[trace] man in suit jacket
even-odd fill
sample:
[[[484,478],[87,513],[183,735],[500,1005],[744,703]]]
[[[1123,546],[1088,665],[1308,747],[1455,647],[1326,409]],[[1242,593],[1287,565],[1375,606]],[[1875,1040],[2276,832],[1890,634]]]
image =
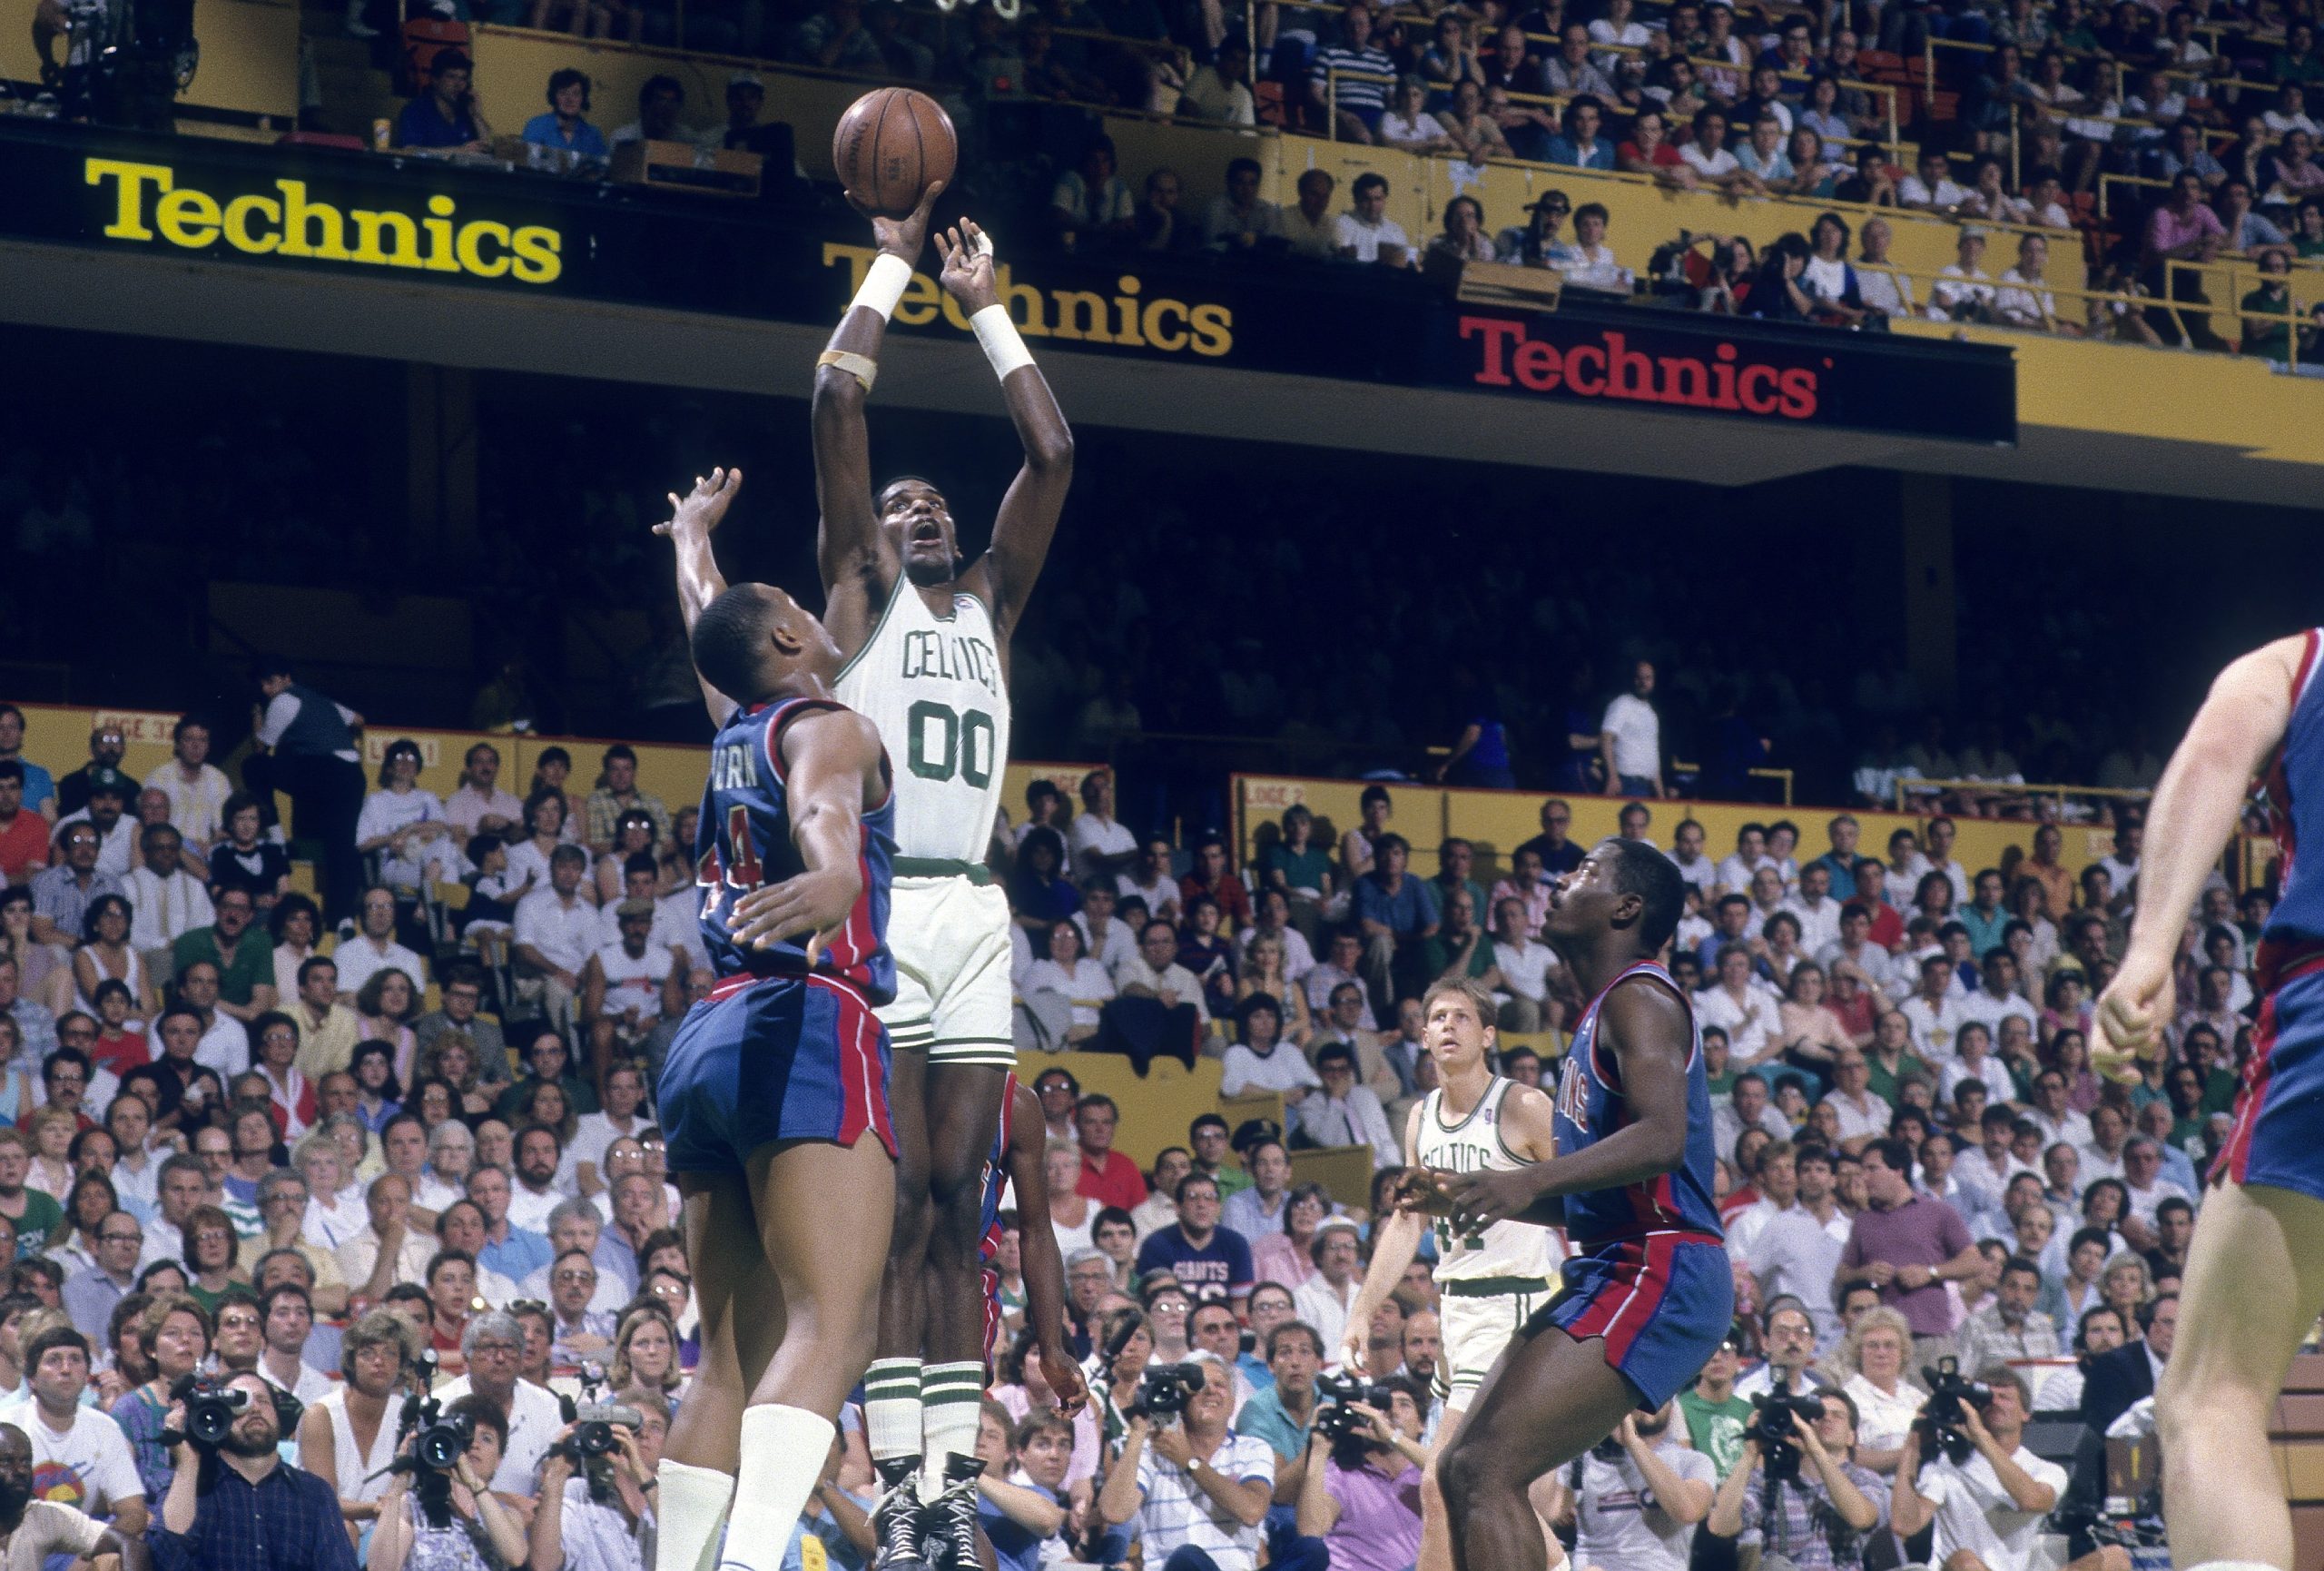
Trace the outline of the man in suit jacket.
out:
[[[2179,1305],[2177,1295],[2166,1295],[2141,1307],[2137,1317],[2145,1339],[2125,1345],[2093,1361],[2087,1370],[2081,1408],[2083,1420],[2102,1436],[2114,1420],[2136,1402],[2152,1395],[2171,1349]]]

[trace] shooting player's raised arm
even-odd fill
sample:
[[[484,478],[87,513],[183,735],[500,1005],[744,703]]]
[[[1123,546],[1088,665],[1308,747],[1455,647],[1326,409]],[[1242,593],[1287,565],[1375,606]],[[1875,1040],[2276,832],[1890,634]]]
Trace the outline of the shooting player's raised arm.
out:
[[[671,519],[655,527],[655,532],[670,538],[675,548],[675,571],[684,625],[690,636],[701,612],[728,587],[715,563],[710,538],[743,480],[740,470],[714,469],[708,478],[698,477],[694,490],[682,500],[674,491],[668,498],[674,513]],[[738,706],[704,681],[701,683],[713,724],[722,726]]]
[[[930,212],[943,183],[930,186],[913,213],[901,221],[872,216],[879,252],[816,366],[810,419],[819,506],[818,562],[828,601],[825,618],[847,647],[849,618],[870,610],[870,593],[860,606],[852,603],[852,595],[891,584],[900,567],[881,539],[872,489],[864,407],[874,382],[887,325],[923,249]]]
[[[975,224],[964,219],[958,229],[936,237],[944,262],[940,282],[967,314],[1001,383],[1006,406],[1024,451],[1023,464],[999,509],[986,565],[989,594],[998,628],[1006,636],[1023,609],[1049,550],[1071,481],[1074,440],[1057,400],[999,298],[990,242]]]

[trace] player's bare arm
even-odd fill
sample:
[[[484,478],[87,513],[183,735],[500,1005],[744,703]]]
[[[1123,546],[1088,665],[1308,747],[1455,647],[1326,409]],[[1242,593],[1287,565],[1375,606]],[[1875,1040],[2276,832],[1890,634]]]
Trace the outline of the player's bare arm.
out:
[[[883,753],[877,731],[869,720],[849,710],[819,710],[805,714],[784,727],[780,742],[796,845],[807,870],[790,879],[744,894],[736,901],[731,924],[738,944],[764,949],[801,934],[826,933],[846,921],[862,890],[861,828],[862,812],[884,796]]]
[[[1554,1201],[1568,1194],[1637,1184],[1678,1169],[1683,1161],[1687,1133],[1687,1066],[1693,1039],[1687,1007],[1669,986],[1634,980],[1617,986],[1600,1008],[1598,1043],[1617,1063],[1625,1097],[1636,1116],[1632,1122],[1576,1152],[1510,1171],[1433,1174],[1459,1225],[1470,1226],[1512,1219],[1549,1225],[1560,1220]]]
[[[1016,1084],[1010,1119],[1009,1173],[1020,1218],[1034,1219],[1033,1224],[1020,1229],[1020,1267],[1027,1297],[1028,1321],[1033,1329],[1040,1369],[1065,1414],[1071,1417],[1087,1402],[1088,1393],[1079,1367],[1064,1347],[1065,1280],[1062,1255],[1053,1229],[1039,1224],[1049,1213],[1045,1171],[1046,1121],[1038,1098],[1027,1085]]]
[[[702,611],[728,587],[715,562],[710,538],[724,517],[742,481],[742,471],[714,469],[709,477],[697,477],[694,489],[684,499],[674,492],[667,495],[674,513],[670,519],[655,527],[655,532],[673,541],[677,590],[684,627],[690,635]],[[698,677],[714,725],[723,726],[738,705]]]
[[[1394,1210],[1378,1228],[1369,1268],[1347,1316],[1347,1330],[1341,1351],[1344,1361],[1359,1366],[1365,1356],[1372,1317],[1398,1285],[1417,1254],[1428,1224],[1423,1208],[1424,1190],[1400,1181],[1395,1191]],[[1418,1165],[1418,1139],[1425,1102],[1416,1102],[1408,1110],[1403,1146],[1410,1179],[1425,1172]]]
[[[2172,974],[2187,918],[2235,827],[2252,779],[2282,740],[2288,726],[2305,637],[2280,638],[2236,660],[2221,672],[2158,783],[2146,819],[2147,841],[2140,869],[2137,913],[2121,969],[2099,1002],[2099,1023],[2112,1051],[2100,1054],[2100,1068],[2121,1078],[2134,1073],[2130,1058],[2152,1058],[2163,1050],[2163,1035],[2175,1017]]]
[[[972,588],[986,599],[1005,647],[1050,548],[1070,484],[1075,450],[1069,428],[1040,370],[1029,361],[1009,372],[1002,381],[1005,403],[1025,454],[1023,464],[998,509],[990,549],[968,574]],[[940,282],[969,316],[1000,304],[990,242],[974,222],[964,220],[958,228],[936,237],[944,262]]]
[[[897,552],[879,529],[871,478],[864,407],[871,390],[856,362],[876,364],[888,321],[877,310],[856,304],[842,317],[816,371],[810,417],[819,507],[818,564],[828,599],[822,619],[842,649],[851,655],[861,648],[901,567]],[[880,253],[914,266],[924,249],[932,204],[944,187],[940,181],[928,189],[914,212],[902,220],[870,215]]]

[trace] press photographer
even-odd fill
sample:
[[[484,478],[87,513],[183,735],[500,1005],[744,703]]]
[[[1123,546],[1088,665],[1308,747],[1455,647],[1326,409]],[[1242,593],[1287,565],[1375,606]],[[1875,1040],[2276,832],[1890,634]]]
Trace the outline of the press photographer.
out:
[[[1401,1376],[1373,1384],[1339,1379],[1323,1381],[1318,1394],[1330,1404],[1318,1414],[1311,1437],[1297,1513],[1298,1533],[1324,1542],[1331,1566],[1341,1571],[1401,1571],[1417,1559],[1420,1543],[1422,1473],[1430,1455],[1421,1440],[1423,1415],[1421,1389]]]
[[[1552,1497],[1551,1516],[1561,1519],[1570,1501],[1577,1535],[1572,1558],[1577,1566],[1620,1567],[1622,1571],[1687,1571],[1696,1528],[1711,1508],[1715,1467],[1709,1458],[1683,1446],[1670,1432],[1676,1403],[1667,1403],[1656,1414],[1626,1416],[1614,1433],[1561,1473]]]
[[[1235,1433],[1229,1426],[1232,1375],[1213,1354],[1203,1352],[1174,1368],[1201,1372],[1201,1383],[1185,1393],[1182,1413],[1159,1413],[1147,1393],[1157,1371],[1149,1368],[1140,1401],[1129,1418],[1123,1450],[1108,1472],[1098,1503],[1103,1521],[1116,1527],[1138,1522],[1148,1571],[1256,1571],[1260,1530],[1269,1507],[1275,1475],[1275,1453],[1265,1442]]]
[[[498,1407],[487,1398],[472,1394],[454,1400],[431,1420],[426,1418],[399,1447],[392,1484],[379,1504],[379,1517],[366,1560],[366,1571],[403,1571],[410,1564],[433,1571],[501,1571],[527,1558],[527,1533],[509,1507],[487,1486],[501,1461],[507,1430]]]
[[[655,1477],[670,1412],[663,1396],[642,1387],[625,1390],[610,1404],[593,1400],[580,1405],[577,1420],[559,1431],[541,1466],[539,1504],[530,1528],[529,1571],[644,1571],[649,1562],[655,1522]]]
[[[148,1540],[157,1571],[354,1571],[356,1562],[337,1497],[324,1481],[282,1462],[279,1450],[282,1429],[274,1388],[255,1372],[241,1372],[220,1383],[204,1383],[172,1403],[168,1419],[175,1473]]]
[[[1759,1546],[1762,1566],[1778,1559],[1801,1571],[1861,1571],[1867,1541],[1881,1525],[1888,1501],[1888,1490],[1876,1474],[1853,1463],[1856,1415],[1853,1402],[1842,1393],[1829,1391],[1796,1398],[1761,1398],[1746,1429],[1741,1461],[1720,1485],[1705,1525],[1713,1536]]]
[[[2065,1470],[2024,1448],[2022,1438],[2030,1400],[2022,1378],[2005,1364],[1984,1368],[1973,1386],[1942,1366],[1929,1372],[1932,1397],[1905,1440],[1890,1515],[1897,1536],[1906,1539],[1934,1522],[1935,1528],[1931,1561],[1949,1571],[2040,1571],[2047,1565],[2040,1541],[2044,1520],[2068,1483]]]

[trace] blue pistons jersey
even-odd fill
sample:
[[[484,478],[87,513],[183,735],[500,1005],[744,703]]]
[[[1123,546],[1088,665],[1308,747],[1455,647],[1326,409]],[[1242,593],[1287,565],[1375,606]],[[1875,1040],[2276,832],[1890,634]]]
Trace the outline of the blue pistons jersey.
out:
[[[1714,1199],[1715,1154],[1709,1092],[1699,1032],[1694,1032],[1687,1071],[1689,1131],[1682,1165],[1647,1182],[1568,1195],[1564,1203],[1570,1240],[1577,1250],[1600,1241],[1668,1231],[1689,1231],[1719,1240],[1724,1234]],[[1623,1128],[1633,1117],[1612,1056],[1599,1052],[1596,1038],[1601,1006],[1615,987],[1633,977],[1650,977],[1686,1002],[1686,995],[1660,963],[1640,963],[1624,971],[1587,1005],[1575,1029],[1563,1066],[1555,1109],[1556,1150],[1568,1157]]]
[[[818,710],[844,710],[837,701],[812,697],[737,708],[714,737],[696,832],[697,884],[706,891],[699,923],[704,945],[721,985],[736,979],[805,975],[810,970],[804,934],[763,949],[745,949],[734,943],[729,924],[735,899],[751,889],[783,882],[806,871],[794,843],[780,749],[781,732],[792,720]],[[875,1007],[893,999],[897,974],[886,941],[894,842],[895,795],[891,785],[886,798],[861,816],[862,892],[844,924],[821,944],[812,970],[849,982]]]

